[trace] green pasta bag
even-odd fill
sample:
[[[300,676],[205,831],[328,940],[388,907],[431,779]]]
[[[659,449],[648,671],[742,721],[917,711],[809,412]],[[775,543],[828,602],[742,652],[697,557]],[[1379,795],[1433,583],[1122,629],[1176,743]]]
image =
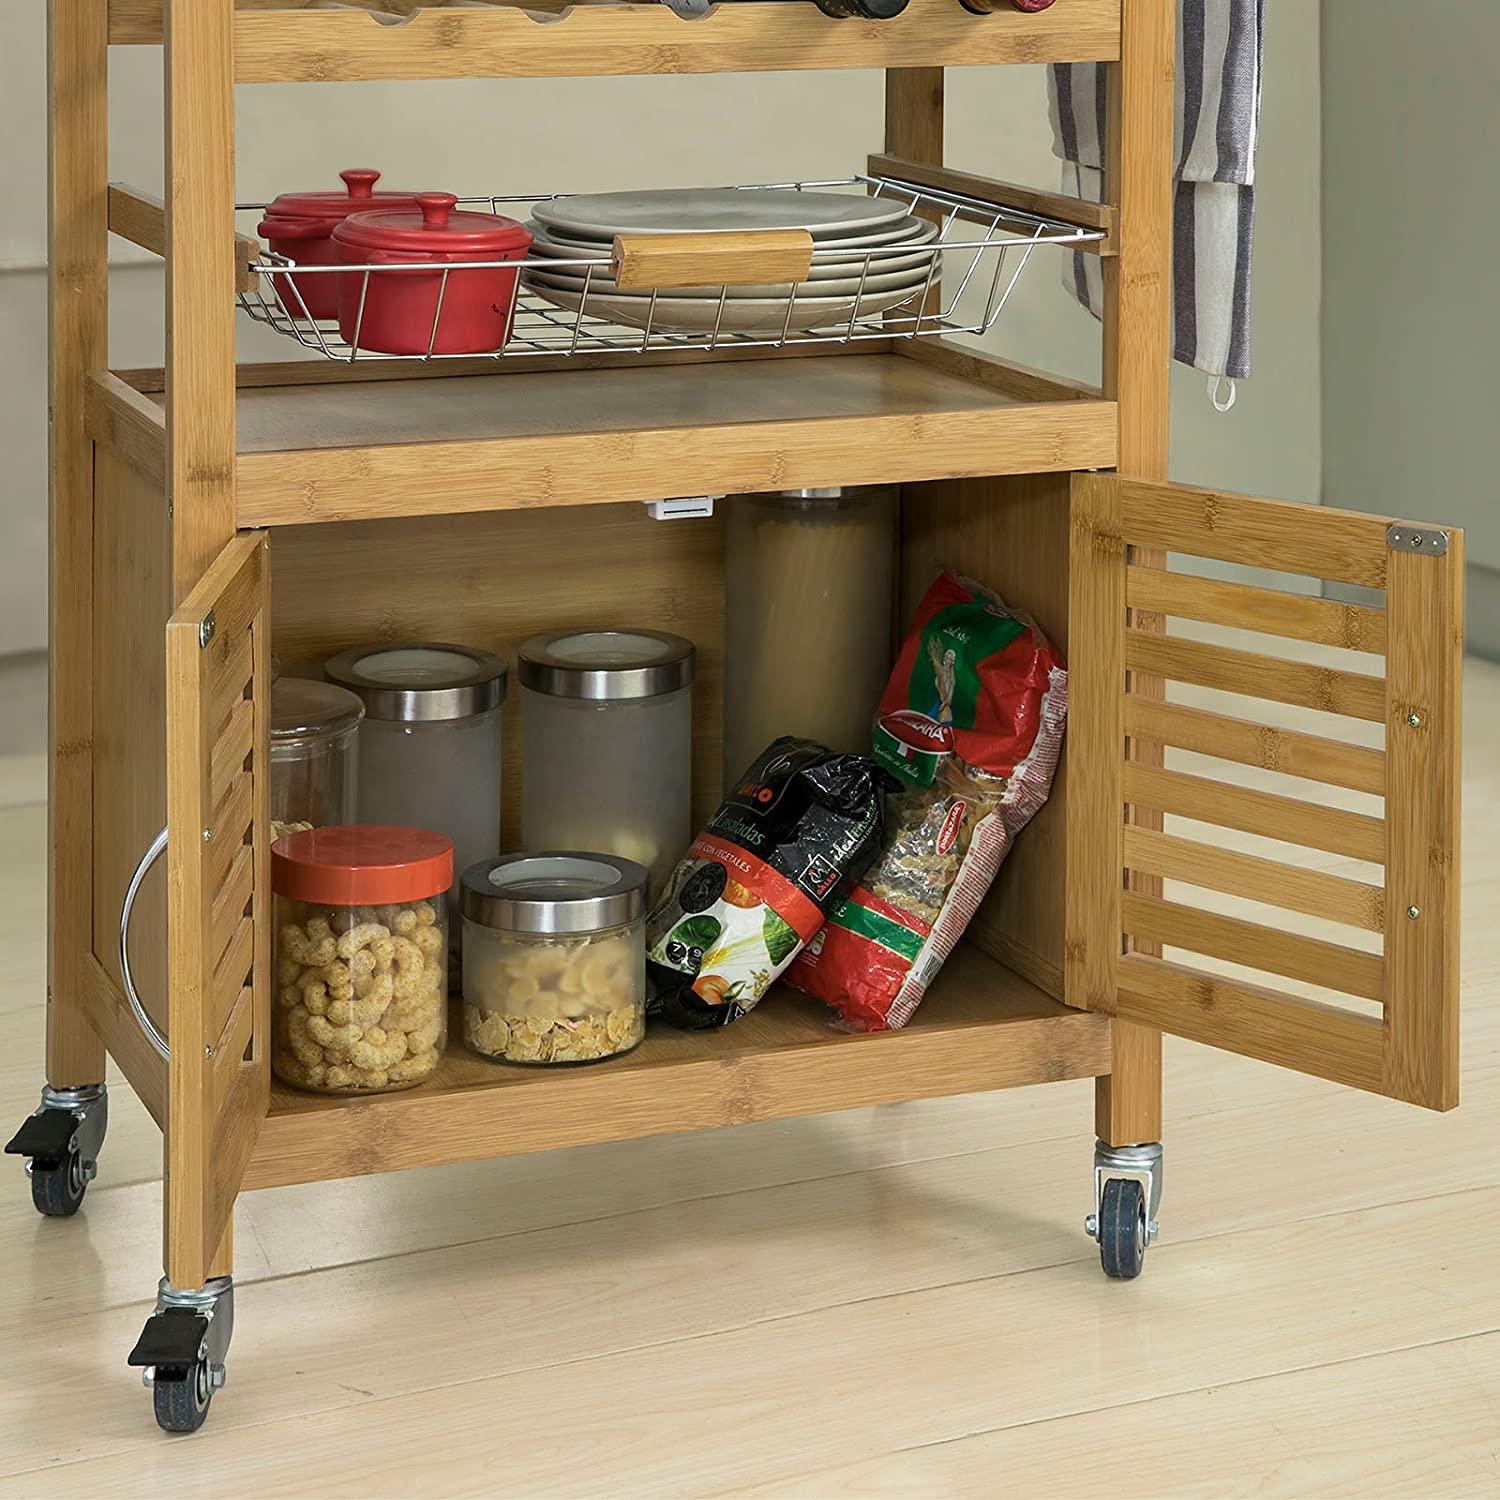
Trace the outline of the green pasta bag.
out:
[[[982,901],[1017,835],[1048,797],[1061,746],[1067,702],[1067,675],[1060,658],[1031,620],[976,583],[944,573],[924,596],[882,699],[873,733],[875,758],[899,780],[903,789],[887,804],[883,848],[864,878],[799,954],[786,977],[789,984],[830,1005],[855,1030],[880,1030],[904,1025]]]

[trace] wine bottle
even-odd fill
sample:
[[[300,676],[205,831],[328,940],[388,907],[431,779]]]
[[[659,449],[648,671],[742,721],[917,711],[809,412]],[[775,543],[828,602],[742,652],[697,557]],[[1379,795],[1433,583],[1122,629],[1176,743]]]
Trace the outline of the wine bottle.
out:
[[[842,18],[889,19],[902,13],[907,7],[909,0],[815,0],[820,9],[827,15]]]
[[[907,7],[909,0],[813,0],[820,10],[829,17],[886,20],[901,14]],[[660,0],[686,19],[705,13],[715,0]],[[761,3],[761,0],[728,0],[728,3]]]
[[[1006,7],[1017,9],[1026,12],[1037,12],[1047,9],[1053,4],[1055,0],[959,0],[964,8],[975,14],[989,14]]]

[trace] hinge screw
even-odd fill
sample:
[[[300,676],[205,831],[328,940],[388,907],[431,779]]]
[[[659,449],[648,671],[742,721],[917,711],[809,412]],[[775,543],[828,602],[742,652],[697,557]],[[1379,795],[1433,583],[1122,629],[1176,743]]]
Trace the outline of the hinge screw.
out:
[[[211,1059],[213,1055],[213,1049],[212,1045],[205,1045],[204,1050],[204,1056],[205,1060]]]
[[[1420,714],[1413,712],[1407,715],[1406,722],[1409,727],[1416,728],[1421,727],[1423,721]]]
[[[211,842],[213,835],[212,830],[209,826],[202,829],[202,842],[206,844]]]
[[[1421,916],[1420,908],[1415,905],[1409,905],[1405,912],[1409,920],[1416,920]]]
[[[211,609],[200,623],[200,649],[206,649],[213,639],[216,631],[216,619],[215,614]]]

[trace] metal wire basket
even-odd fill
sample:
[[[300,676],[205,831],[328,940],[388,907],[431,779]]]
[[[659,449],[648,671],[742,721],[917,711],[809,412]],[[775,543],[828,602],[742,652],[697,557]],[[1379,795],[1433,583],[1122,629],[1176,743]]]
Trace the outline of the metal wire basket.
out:
[[[263,250],[250,265],[255,288],[238,293],[239,306],[254,320],[331,360],[406,359],[424,361],[477,357],[473,355],[437,352],[449,279],[457,271],[506,269],[517,272],[508,341],[478,357],[505,358],[732,347],[775,347],[796,343],[837,343],[987,332],[994,326],[1035,250],[1041,246],[1071,247],[1105,238],[1105,232],[971,197],[943,192],[891,177],[859,175],[841,179],[740,185],[740,190],[839,190],[897,199],[937,230],[927,243],[813,248],[812,267],[850,267],[855,287],[815,309],[818,281],[795,283],[754,311],[750,328],[733,326],[747,305],[731,285],[717,286],[706,298],[700,288],[694,328],[674,327],[664,304],[680,294],[652,291],[621,317],[622,300],[609,292],[613,268],[611,249],[602,245],[598,256],[550,257],[534,249],[521,261],[499,260],[310,265]],[[373,277],[416,272],[438,279],[430,336],[424,352],[386,355],[361,347],[361,324]],[[328,275],[359,278],[358,304],[351,338],[342,338],[337,322],[313,317],[291,273],[301,277]],[[461,198],[459,206],[524,218],[529,207],[560,195]],[[884,265],[920,254],[917,283],[901,286],[899,301],[876,291]],[[557,297],[557,274],[582,283],[580,292]],[[264,210],[262,204],[243,204],[239,211]]]

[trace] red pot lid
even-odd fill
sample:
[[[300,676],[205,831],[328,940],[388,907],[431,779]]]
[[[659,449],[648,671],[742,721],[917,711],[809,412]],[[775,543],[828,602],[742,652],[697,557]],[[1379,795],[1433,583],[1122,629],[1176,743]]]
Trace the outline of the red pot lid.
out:
[[[457,198],[448,193],[425,193],[415,196],[416,212],[398,209],[354,214],[334,229],[335,240],[364,249],[428,252],[462,252],[474,259],[484,259],[496,252],[527,248],[533,236],[520,222],[500,215],[456,209]]]
[[[281,194],[265,211],[265,221],[286,220],[312,221],[332,227],[352,214],[369,211],[378,207],[414,209],[417,195],[411,192],[375,191],[374,186],[382,174],[372,169],[348,169],[339,174],[345,185],[345,191],[316,191]],[[262,228],[261,234],[272,233]]]
[[[453,882],[453,844],[447,837],[423,830],[385,825],[339,825],[286,834],[272,845],[272,890],[285,898],[338,907],[417,902],[447,893]]]

